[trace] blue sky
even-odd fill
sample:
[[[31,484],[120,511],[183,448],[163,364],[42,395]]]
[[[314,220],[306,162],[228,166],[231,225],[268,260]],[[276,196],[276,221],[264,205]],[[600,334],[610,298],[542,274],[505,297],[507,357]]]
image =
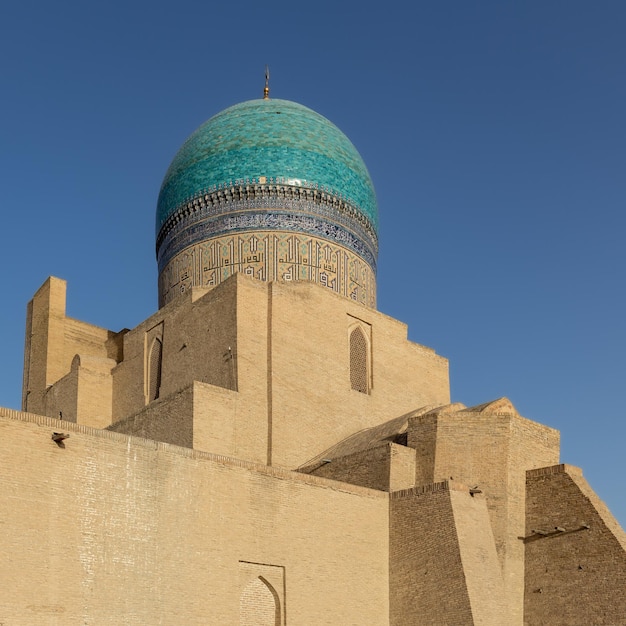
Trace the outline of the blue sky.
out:
[[[581,466],[589,482],[626,526],[623,478],[626,474],[624,389],[626,378],[625,210],[626,188],[626,4],[620,1],[584,2],[576,0],[397,2],[230,2],[88,2],[4,2],[0,8],[0,62],[2,81],[0,142],[3,292],[0,309],[0,406],[19,408],[25,304],[50,273],[68,280],[68,315],[115,330],[136,325],[156,309],[156,267],[154,255],[154,212],[162,178],[179,145],[200,123],[227,106],[262,95],[264,65],[271,65],[271,95],[303,103],[329,118],[350,137],[367,163],[377,191],[380,211],[379,310],[408,323],[410,339],[430,346],[451,360],[452,398],[469,406],[507,395],[523,415],[561,430],[563,462]]]

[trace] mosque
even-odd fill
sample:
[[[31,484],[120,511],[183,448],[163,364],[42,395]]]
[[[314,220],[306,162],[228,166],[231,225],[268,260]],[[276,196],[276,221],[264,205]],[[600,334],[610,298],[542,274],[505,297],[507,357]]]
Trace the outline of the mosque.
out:
[[[22,411],[0,408],[2,501],[0,625],[89,625],[404,626],[412,625],[573,626],[626,624],[626,535],[575,466],[560,464],[558,431],[522,417],[505,397],[471,407],[451,402],[447,360],[430,348],[408,341],[406,325],[376,310],[378,204],[367,168],[349,139],[327,119],[300,104],[269,97],[267,86],[263,98],[234,105],[211,118],[190,136],[173,159],[163,181],[156,213],[159,310],[132,330],[111,331],[65,316],[66,282],[52,276],[38,289],[27,309]]]

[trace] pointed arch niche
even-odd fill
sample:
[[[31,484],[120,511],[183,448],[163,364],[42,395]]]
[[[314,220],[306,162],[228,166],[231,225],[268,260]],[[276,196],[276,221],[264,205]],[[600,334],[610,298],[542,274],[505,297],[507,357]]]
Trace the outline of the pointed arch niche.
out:
[[[147,404],[160,397],[162,374],[163,344],[163,322],[146,332],[145,343],[145,398]]]
[[[239,626],[281,626],[285,625],[284,598],[285,593],[284,586],[284,567],[278,566],[240,561],[239,565],[240,575],[240,589]]]
[[[371,360],[371,326],[363,321],[359,320],[349,325],[348,331],[350,384],[352,389],[365,394],[369,394],[371,390],[372,373]]]

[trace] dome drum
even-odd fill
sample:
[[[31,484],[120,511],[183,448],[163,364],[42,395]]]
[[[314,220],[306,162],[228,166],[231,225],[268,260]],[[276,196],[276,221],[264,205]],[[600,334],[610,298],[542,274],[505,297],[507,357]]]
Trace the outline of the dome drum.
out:
[[[286,184],[281,181],[269,184],[245,183],[202,193],[186,203],[167,219],[159,233],[156,246],[158,267],[160,272],[173,257],[186,247],[200,241],[206,236],[228,231],[257,230],[272,228],[306,232],[347,247],[360,256],[375,270],[378,244],[376,231],[368,218],[344,200],[324,190]]]

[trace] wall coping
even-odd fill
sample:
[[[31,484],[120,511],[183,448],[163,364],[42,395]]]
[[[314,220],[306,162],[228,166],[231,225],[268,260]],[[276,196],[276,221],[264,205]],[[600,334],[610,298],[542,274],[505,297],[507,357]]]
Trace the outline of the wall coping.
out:
[[[290,470],[261,464],[226,456],[174,445],[167,443],[97,428],[49,417],[2,407],[0,407],[0,418],[46,427],[59,431],[64,431],[118,442],[126,446],[136,446],[161,451],[196,460],[212,462],[225,466],[240,468],[274,478],[307,484],[359,496],[377,499],[388,499],[389,493],[316,476],[300,473]]]

